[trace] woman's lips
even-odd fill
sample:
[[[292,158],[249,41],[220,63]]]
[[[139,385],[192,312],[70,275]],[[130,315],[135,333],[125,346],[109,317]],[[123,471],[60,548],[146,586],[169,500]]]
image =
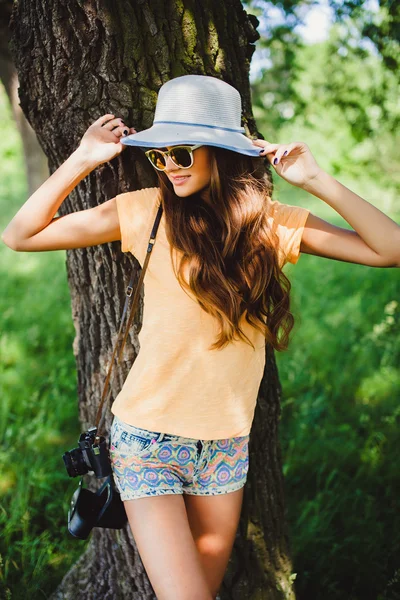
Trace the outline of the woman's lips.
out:
[[[175,177],[173,178],[173,182],[175,185],[179,185],[184,183],[190,176],[186,176],[182,177]]]

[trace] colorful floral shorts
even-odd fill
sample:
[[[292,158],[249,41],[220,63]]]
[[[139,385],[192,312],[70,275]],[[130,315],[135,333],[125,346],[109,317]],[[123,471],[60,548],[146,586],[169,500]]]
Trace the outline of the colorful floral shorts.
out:
[[[212,440],[202,440],[158,432],[154,432],[128,424],[114,416],[110,434],[110,455],[114,481],[123,501],[142,497],[169,494],[218,495],[237,490],[245,485],[249,466],[248,450],[249,436]]]

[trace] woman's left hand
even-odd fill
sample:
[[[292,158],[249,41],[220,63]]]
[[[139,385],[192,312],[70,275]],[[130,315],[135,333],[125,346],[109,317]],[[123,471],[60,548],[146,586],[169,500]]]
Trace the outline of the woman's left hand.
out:
[[[289,144],[274,144],[262,139],[251,140],[255,146],[259,146],[263,149],[259,156],[266,156],[274,168],[278,175],[291,184],[298,187],[303,187],[318,175],[322,170],[319,166],[306,143],[302,142],[293,142]]]

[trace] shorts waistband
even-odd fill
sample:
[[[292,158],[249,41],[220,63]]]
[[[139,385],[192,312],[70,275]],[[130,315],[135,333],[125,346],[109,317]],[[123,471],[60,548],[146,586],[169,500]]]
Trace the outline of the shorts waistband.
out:
[[[135,426],[124,421],[115,415],[114,416],[114,421],[124,428],[132,433],[135,433],[143,437],[152,438],[157,437],[159,442],[165,437],[176,442],[181,442],[183,445],[186,441],[188,444],[192,443],[196,443],[200,441],[204,444],[204,443],[208,444],[219,440],[211,440],[198,438],[194,438],[177,435],[166,432],[152,431]],[[242,439],[249,438],[249,434],[245,436],[236,436],[235,439]]]

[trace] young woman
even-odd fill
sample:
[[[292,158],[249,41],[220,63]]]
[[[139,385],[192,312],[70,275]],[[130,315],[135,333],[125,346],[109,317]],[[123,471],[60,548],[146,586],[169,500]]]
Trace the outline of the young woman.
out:
[[[78,148],[24,204],[3,233],[2,240],[15,251],[38,251],[81,248],[121,240],[122,252],[132,252],[143,266],[149,235],[160,203],[164,209],[145,278],[145,301],[139,353],[111,409],[114,415],[110,439],[110,450],[115,482],[124,502],[133,535],[156,596],[162,600],[202,600],[215,598],[224,576],[238,526],[248,468],[248,442],[260,382],[264,371],[266,341],[279,351],[287,348],[293,317],[290,311],[290,283],[282,270],[286,262],[296,263],[301,252],[331,259],[379,267],[400,266],[400,227],[390,218],[322,170],[304,142],[280,144],[246,138],[241,127],[241,97],[235,88],[216,78],[190,74],[170,80],[160,88],[153,126],[137,134],[112,114],[103,115],[88,128]],[[158,176],[159,186],[120,194],[97,207],[54,218],[59,206],[79,181],[97,166],[121,153],[129,144],[143,147]],[[306,208],[282,204],[271,199],[272,191],[263,156],[283,179],[325,201],[344,217],[353,229],[339,228],[315,216]]]

